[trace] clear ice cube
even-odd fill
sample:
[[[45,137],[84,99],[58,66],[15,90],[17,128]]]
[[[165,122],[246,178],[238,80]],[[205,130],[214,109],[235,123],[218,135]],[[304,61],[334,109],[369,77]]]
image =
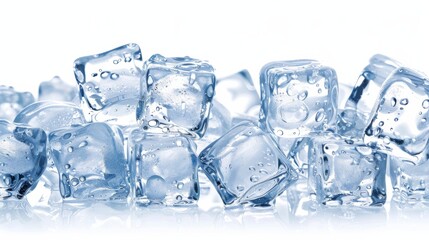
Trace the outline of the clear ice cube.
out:
[[[216,140],[231,129],[232,125],[232,119],[229,112],[227,108],[215,100],[213,100],[213,104],[211,108],[206,131],[203,137],[199,139],[194,139],[197,146],[197,152],[199,153],[211,143]]]
[[[13,87],[1,85],[0,88],[0,119],[4,119],[12,122],[16,115],[26,106],[34,102],[35,100],[32,94],[28,92],[19,92],[15,91]]]
[[[379,147],[381,151],[388,153],[390,155],[406,159],[415,164],[426,161],[429,153],[428,143],[429,141],[429,82],[427,77],[417,72],[407,68],[399,68],[386,82],[382,88],[379,99],[378,104],[374,110],[373,116],[368,126],[365,131],[364,140],[367,145]]]
[[[65,102],[45,101],[43,102],[36,102],[25,107],[15,118],[14,122],[19,123],[26,124],[32,127],[40,128],[44,130],[48,133],[58,129],[70,127],[77,124],[85,124],[85,119],[82,110],[73,103]],[[40,179],[39,184],[43,186],[37,189],[40,191],[40,197],[44,201],[50,203],[56,203],[60,202],[59,185],[58,173],[48,148],[48,159],[46,171],[45,171]]]
[[[201,167],[220,195],[225,205],[237,205],[241,204],[258,205],[268,205],[292,183],[297,180],[298,176],[288,163],[286,157],[281,151],[276,143],[269,134],[265,132],[251,122],[243,122],[232,129],[227,133],[204,149],[199,156]]]
[[[11,198],[21,199],[33,189],[35,188],[40,177],[46,168],[47,162],[46,150],[47,138],[46,134],[42,129],[36,128],[31,128],[24,125],[14,124],[4,120],[0,120],[0,151],[0,199],[4,200]]]
[[[378,95],[383,84],[394,71],[402,65],[400,63],[386,56],[379,54],[372,57],[368,66],[365,67],[358,79],[346,103],[344,108],[340,113],[338,119],[338,134],[345,136],[358,138],[362,138],[365,128],[370,123],[372,111],[377,104]]]
[[[145,75],[141,83],[142,95],[137,113],[141,126],[146,130],[158,133],[178,132],[198,138],[203,136],[206,129],[208,119],[211,106],[211,102],[214,95],[216,80],[213,67],[206,62],[188,57],[184,57],[166,58],[158,54],[151,57],[145,64]]]
[[[131,185],[135,199],[139,203],[146,205],[151,204],[180,205],[195,204],[199,197],[199,190],[197,166],[197,158],[195,154],[195,144],[184,136],[170,134],[152,134],[140,130],[132,131],[130,140],[131,144],[129,156],[131,159],[129,160],[131,172]]]
[[[290,61],[273,62],[269,63],[262,68],[260,76],[261,96],[262,107],[260,113],[260,120],[261,126],[279,137],[295,138],[308,136],[314,133],[319,133],[336,121],[338,88],[336,73],[334,69],[323,66],[318,62],[313,60],[294,60]]]
[[[136,108],[140,93],[139,87],[143,63],[140,48],[137,44],[131,43],[103,53],[79,58],[74,63],[75,73],[75,77],[79,85],[82,102],[82,107],[88,119],[95,122],[100,121],[107,122],[121,126],[136,125]]]
[[[345,140],[331,136],[319,137],[311,139],[308,153],[310,166],[309,171],[309,187],[311,192],[316,195],[317,201],[321,204],[329,206],[349,205],[360,206],[381,205],[385,203],[386,199],[386,186],[385,182],[386,162],[386,155],[361,143],[355,143],[349,140]]]
[[[69,127],[76,124],[84,124],[85,122],[84,114],[80,108],[74,104],[66,102],[45,101],[43,102],[36,102],[25,107],[15,118],[14,123],[20,123],[29,125],[33,127],[41,128],[47,132],[51,132],[60,128]]]
[[[92,123],[85,125],[76,125],[51,132],[49,135],[50,146],[52,154],[59,176],[60,182],[60,191],[63,199],[68,201],[103,200],[114,200],[127,198],[129,191],[127,168],[127,164],[124,152],[123,137],[119,128],[102,123]]]
[[[38,101],[58,101],[71,102],[76,104],[80,103],[79,97],[78,90],[77,86],[72,86],[63,81],[59,76],[54,76],[51,80],[42,82],[40,83],[38,93]]]
[[[398,202],[408,204],[414,204],[420,202],[429,203],[429,188],[425,185],[429,183],[429,161],[424,162],[418,165],[411,163],[406,159],[402,159],[397,157],[390,157],[390,178],[393,186],[394,194],[393,199]]]
[[[251,120],[257,122],[260,108],[260,98],[254,86],[252,78],[247,70],[243,70],[241,71],[226,77],[216,79],[216,93],[214,97],[216,101],[224,106],[228,106],[228,109],[233,120],[233,122],[239,122],[244,119],[245,120]]]

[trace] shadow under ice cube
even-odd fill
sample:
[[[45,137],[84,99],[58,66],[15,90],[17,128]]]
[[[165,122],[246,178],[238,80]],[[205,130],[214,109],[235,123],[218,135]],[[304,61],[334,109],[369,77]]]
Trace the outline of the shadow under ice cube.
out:
[[[122,126],[136,125],[136,108],[140,93],[139,87],[143,64],[140,47],[137,44],[131,43],[130,44],[119,47],[103,53],[79,58],[74,63],[75,77],[80,89],[80,94],[82,101],[82,107],[86,114],[90,116],[90,121],[101,122],[107,122]]]
[[[195,154],[195,144],[184,136],[169,134],[151,134],[140,130],[132,131],[130,142],[132,142],[129,151],[131,175],[131,186],[134,193],[135,200],[139,203],[146,205],[151,204],[180,205],[195,204],[199,197],[200,192],[199,190],[197,166],[197,158]]]
[[[93,123],[85,125],[76,125],[69,128],[64,128],[50,133],[49,138],[53,159],[57,168],[60,180],[60,190],[62,197],[66,200],[110,200],[123,199],[127,198],[129,191],[129,185],[127,181],[127,166],[125,158],[122,132],[116,127],[112,127],[104,123]]]
[[[36,128],[31,128],[24,125],[16,125],[0,119],[0,200],[12,198],[22,199],[27,194],[36,187],[38,181],[45,169],[47,164],[46,148],[47,140],[46,134],[42,129]]]
[[[386,200],[385,171],[386,173],[386,155],[361,143],[353,143],[350,141],[332,137],[320,137],[312,139],[309,148],[309,160],[310,164],[309,173],[309,187],[311,192],[315,194],[319,203],[330,206],[347,205],[361,206],[380,205],[384,204]]]
[[[429,139],[429,82],[427,77],[419,73],[407,68],[399,68],[386,82],[383,86],[380,94],[378,104],[374,110],[374,114],[368,126],[365,131],[364,140],[367,145],[379,147],[381,151],[385,152],[393,156],[405,159],[415,164],[426,161],[429,153],[429,149],[428,145]]]
[[[179,132],[190,136],[199,138],[203,136],[205,132],[211,106],[211,102],[214,95],[216,80],[213,67],[206,62],[188,57],[184,57],[166,58],[158,54],[151,57],[145,64],[145,75],[142,79],[141,85],[142,95],[137,112],[138,118],[142,127],[146,130],[158,133]]]
[[[237,205],[241,204],[258,205],[268,205],[291,184],[297,180],[298,176],[288,163],[286,158],[270,135],[259,128],[250,122],[245,122],[235,127],[201,152],[199,156],[201,167],[220,195],[225,205]]]
[[[336,73],[334,69],[320,65],[319,62],[312,60],[296,60],[292,61],[270,62],[261,69],[260,77],[261,95],[262,108],[261,106],[260,117],[261,126],[271,132],[280,137],[294,138],[307,136],[322,131],[336,120],[338,88]]]

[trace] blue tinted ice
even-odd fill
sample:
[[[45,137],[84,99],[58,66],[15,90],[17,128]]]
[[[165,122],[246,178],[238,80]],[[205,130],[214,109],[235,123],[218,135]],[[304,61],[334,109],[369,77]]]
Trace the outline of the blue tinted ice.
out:
[[[374,107],[378,104],[377,101],[382,85],[388,78],[401,64],[383,55],[377,54],[372,57],[368,66],[366,66],[357,81],[345,105],[344,110],[340,111],[338,121],[338,133],[344,136],[355,137],[361,138],[366,127],[371,119],[371,114]]]
[[[394,192],[393,199],[399,202],[409,204],[413,204],[419,202],[429,202],[429,188],[426,187],[429,182],[429,160],[419,165],[415,165],[407,161],[408,160],[403,161],[403,159],[395,157],[390,157],[390,177],[392,184]]]
[[[138,130],[132,132],[131,137],[130,161],[131,177],[131,184],[136,201],[143,204],[155,204],[176,205],[195,204],[199,197],[199,189],[197,169],[197,158],[195,154],[195,144],[185,137],[177,135],[151,134]]]
[[[63,81],[60,77],[56,76],[51,79],[52,80],[42,82],[40,83],[38,92],[39,96],[38,97],[38,101],[57,101],[72,102],[76,104],[80,103],[79,99],[78,88],[77,86],[72,86]]]
[[[312,193],[315,194],[319,203],[330,206],[347,205],[361,206],[382,205],[386,200],[386,187],[385,183],[386,161],[386,155],[363,144],[337,138],[325,136],[312,139],[310,145],[308,154],[310,166],[309,171],[309,186]]]
[[[35,187],[39,179],[46,167],[47,161],[46,151],[47,137],[45,132],[41,129],[27,127],[23,125],[16,125],[0,119],[0,199],[7,199],[13,197],[19,199],[21,199]]]
[[[140,90],[139,88],[143,65],[140,47],[136,44],[131,43],[103,53],[79,58],[74,62],[75,72],[75,76],[80,88],[80,94],[83,103],[82,107],[86,114],[90,115],[92,121],[96,122],[101,121],[123,126],[136,125],[136,108],[138,101]]]
[[[80,126],[76,125],[72,127],[51,132],[49,138],[52,155],[59,174],[61,195],[66,200],[109,200],[124,199],[128,196],[129,190],[129,185],[127,182],[127,166],[125,158],[122,133],[117,127],[112,127],[104,123],[93,123]]]
[[[46,102],[36,102],[25,107],[16,117],[14,121],[16,123],[22,123],[45,130],[48,133],[63,128],[71,127],[72,125],[85,123],[85,119],[81,109],[72,103],[66,102],[44,101]],[[46,193],[42,193],[46,201],[50,201],[59,202],[58,173],[52,158],[48,155],[48,161],[47,168],[40,180],[41,184],[46,188],[38,188],[42,191],[46,191]]]
[[[336,120],[337,106],[338,86],[336,74],[335,70],[321,65],[316,61],[312,60],[296,60],[292,61],[272,62],[264,66],[261,70],[260,76],[261,92],[261,99],[262,105],[260,113],[260,122],[262,127],[280,137],[294,138],[306,136],[323,131],[325,129]]]
[[[220,195],[225,205],[231,205],[245,204],[256,205],[268,205],[291,184],[297,179],[298,175],[290,166],[287,162],[286,156],[282,153],[278,146],[268,133],[266,133],[250,122],[245,122],[230,130],[230,131],[204,149],[199,156],[201,167]]]
[[[81,124],[85,123],[85,119],[82,111],[79,107],[74,104],[66,102],[44,101],[46,102],[36,102],[24,108],[15,118],[14,123],[21,123],[29,125],[33,127],[41,128],[47,132],[50,132],[60,128],[69,127],[75,124]]]
[[[231,129],[232,125],[232,121],[229,110],[221,104],[215,100],[213,100],[213,104],[212,108],[211,108],[206,131],[203,137],[199,139],[195,139],[195,143],[197,144],[197,152],[200,152],[211,143],[216,140]]]
[[[378,146],[382,151],[394,156],[406,159],[414,164],[426,161],[429,153],[428,143],[429,139],[429,82],[427,77],[422,74],[406,68],[399,68],[386,82],[382,88],[378,104],[374,110],[373,116],[365,132],[364,139],[365,143],[371,146]]]
[[[15,91],[13,87],[5,86],[1,85],[0,88],[0,119],[4,119],[7,120],[12,121],[19,112],[26,106],[34,102],[34,98],[32,94],[28,92],[19,92]]]
[[[287,155],[289,162],[295,171],[299,172],[300,178],[308,178],[309,160],[309,148],[311,144],[311,138],[290,139],[286,138],[279,138],[279,144],[284,152],[288,150],[288,155]],[[286,148],[288,145],[289,149]]]
[[[227,106],[232,118],[234,122],[239,122],[244,119],[251,120],[257,122],[260,108],[260,98],[254,86],[252,78],[247,70],[243,70],[241,71],[229,76],[217,79],[216,84],[216,93],[214,97],[216,101],[224,106]],[[214,106],[217,103],[213,103]]]
[[[213,67],[206,62],[188,57],[184,57],[166,58],[158,54],[152,56],[145,64],[145,75],[142,81],[142,96],[137,113],[141,126],[148,131],[159,133],[178,132],[195,137],[202,137],[205,132],[211,106],[211,102],[214,94],[215,78]]]

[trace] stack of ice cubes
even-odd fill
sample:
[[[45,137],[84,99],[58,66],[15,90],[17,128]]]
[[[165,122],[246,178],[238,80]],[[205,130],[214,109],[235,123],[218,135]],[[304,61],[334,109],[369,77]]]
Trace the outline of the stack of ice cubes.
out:
[[[3,143],[0,147],[0,199],[23,199],[32,191],[37,200],[50,206],[61,202],[130,201],[138,206],[158,205],[175,206],[196,205],[202,193],[200,186],[209,184],[217,193],[226,206],[271,206],[280,195],[284,194],[292,207],[305,206],[381,206],[387,200],[386,171],[390,173],[395,201],[411,203],[428,201],[429,195],[425,185],[429,183],[429,82],[426,76],[382,55],[374,55],[361,73],[344,106],[338,104],[339,86],[335,70],[315,60],[296,60],[271,62],[262,67],[260,74],[260,97],[248,72],[244,70],[223,78],[217,78],[213,67],[206,61],[188,57],[166,57],[157,53],[145,61],[137,44],[131,43],[106,52],[79,58],[74,62],[75,86],[70,85],[58,77],[40,84],[38,101],[29,93],[16,92],[12,87],[0,86],[0,135]]]

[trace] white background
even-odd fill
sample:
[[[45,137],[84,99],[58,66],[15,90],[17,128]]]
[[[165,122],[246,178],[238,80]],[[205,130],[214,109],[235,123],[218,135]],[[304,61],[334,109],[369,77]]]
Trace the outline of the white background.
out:
[[[188,56],[209,60],[215,67],[220,77],[245,68],[249,69],[256,83],[260,67],[269,61],[308,58],[316,59],[336,69],[341,83],[352,84],[371,56],[376,53],[385,54],[411,67],[429,73],[429,19],[428,8],[424,1],[280,1],[269,0],[259,1],[162,1],[78,1],[0,1],[0,84],[15,86],[19,90],[37,93],[38,83],[58,75],[70,83],[74,82],[72,63],[78,57],[102,52],[130,42],[138,43],[142,49],[145,60],[152,54],[160,53],[166,56]],[[367,226],[365,217],[357,222],[355,227],[345,228],[332,226],[321,236],[328,238],[330,234],[367,238],[371,234],[394,236],[410,234],[425,230],[422,214],[418,214],[385,224],[383,219],[380,228],[359,229],[359,223]],[[241,230],[234,233],[250,238],[266,234],[287,238],[287,230],[268,232],[261,228],[247,233]],[[316,223],[293,233],[295,236],[320,233]],[[115,233],[144,239],[145,231],[119,229]],[[177,228],[173,231],[167,227],[160,227],[159,234],[176,235]],[[208,236],[226,235],[225,229],[212,229]],[[192,227],[188,228],[176,237],[192,234]],[[94,235],[113,236],[95,230]],[[412,227],[415,222],[420,222],[420,227]],[[158,218],[159,225],[163,224],[163,218]],[[199,234],[204,230],[193,229]]]

